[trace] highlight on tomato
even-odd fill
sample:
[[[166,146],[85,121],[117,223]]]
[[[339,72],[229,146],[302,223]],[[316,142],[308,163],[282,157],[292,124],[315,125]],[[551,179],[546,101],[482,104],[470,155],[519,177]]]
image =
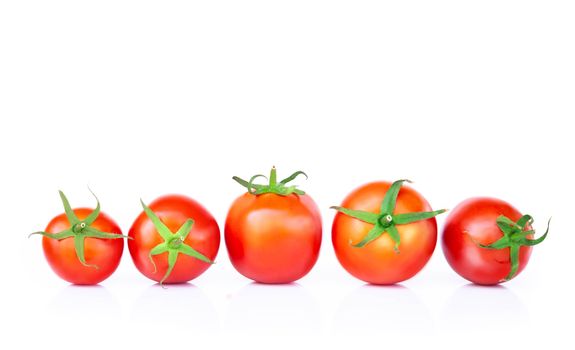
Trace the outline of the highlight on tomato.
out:
[[[290,183],[299,175],[308,176],[300,170],[281,181],[277,181],[276,170],[273,166],[267,184],[254,184],[255,179],[262,177],[268,179],[263,175],[255,175],[248,181],[233,177],[235,181],[246,188],[247,192],[236,199],[230,207],[225,224],[225,241],[230,259],[236,270],[246,277],[257,282],[275,284],[293,282],[305,276],[315,264],[318,258],[322,237],[322,223],[318,207],[310,196]]]
[[[130,229],[128,235],[131,239],[128,243],[129,252],[137,269],[148,278],[160,283],[160,285],[178,283],[184,283],[195,279],[211,266],[218,252],[220,241],[220,231],[217,223],[213,216],[198,202],[188,197],[180,195],[167,195],[158,198],[148,206],[141,200],[143,211],[136,219]]]
[[[332,241],[338,261],[349,273],[359,279],[372,284],[388,285],[407,280],[417,274],[427,263],[435,249],[437,238],[437,227],[435,216],[445,212],[445,209],[433,211],[424,197],[412,188],[402,185],[410,180],[401,180],[393,182],[374,182],[363,185],[352,192],[345,198],[341,206],[331,207],[338,211],[334,219],[332,229]]]
[[[493,285],[511,280],[521,273],[528,263],[532,251],[532,247],[544,241],[549,231],[549,221],[546,232],[538,239],[533,239],[535,232],[532,227],[533,219],[530,215],[523,215],[509,203],[495,198],[480,198],[469,198],[453,209],[446,220],[442,235],[442,246],[444,254],[450,266],[461,276],[474,283],[484,285]]]
[[[33,232],[30,236],[38,234],[43,236],[42,244],[45,257],[53,271],[61,278],[71,283],[81,285],[91,285],[100,283],[111,275],[117,268],[120,262],[124,245],[123,237],[125,238],[116,222],[100,210],[100,202],[96,196],[97,205],[95,209],[83,208],[72,209],[67,198],[62,191],[58,191],[65,211],[51,220],[44,231]]]

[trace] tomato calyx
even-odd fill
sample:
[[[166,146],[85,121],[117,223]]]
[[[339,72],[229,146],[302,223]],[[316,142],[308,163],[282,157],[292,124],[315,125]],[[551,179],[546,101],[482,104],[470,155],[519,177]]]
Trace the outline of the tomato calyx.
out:
[[[298,195],[305,195],[304,191],[297,189],[297,185],[287,186],[288,183],[296,179],[299,175],[303,175],[308,178],[307,174],[302,171],[297,171],[288,177],[278,182],[277,181],[277,175],[275,166],[271,169],[269,178],[260,174],[252,176],[248,182],[236,176],[232,178],[241,185],[247,188],[249,194],[259,195],[267,193],[273,193],[282,196],[288,196],[294,193]],[[260,177],[264,178],[270,182],[267,184],[255,184],[254,181]]]
[[[214,262],[190,246],[184,243],[185,239],[189,234],[194,224],[194,220],[192,218],[188,218],[180,227],[176,233],[173,233],[149,207],[141,200],[141,203],[145,213],[152,222],[159,235],[163,238],[164,242],[157,245],[151,249],[148,256],[154,268],[154,274],[157,273],[157,268],[153,258],[153,256],[168,252],[168,269],[159,283],[164,288],[163,282],[168,278],[174,268],[180,253],[186,255],[190,256],[210,264],[213,264]]]
[[[488,249],[494,249],[496,250],[509,248],[511,268],[509,273],[501,282],[509,281],[517,274],[519,267],[519,254],[521,246],[534,246],[539,244],[544,241],[548,234],[551,218],[548,222],[546,232],[540,237],[536,239],[530,239],[526,237],[535,234],[535,230],[527,230],[527,227],[532,225],[534,220],[530,215],[524,215],[516,222],[501,214],[496,220],[497,225],[503,234],[501,238],[490,244],[484,245],[473,240],[475,244],[481,248]]]
[[[353,246],[359,248],[363,247],[381,236],[386,232],[394,242],[394,251],[399,254],[399,246],[401,242],[397,225],[403,225],[432,218],[447,211],[444,209],[427,212],[417,212],[401,214],[393,214],[401,187],[404,182],[412,182],[404,179],[394,182],[386,193],[380,207],[380,213],[375,213],[349,209],[338,206],[332,206],[331,209],[334,209],[346,215],[367,223],[374,225],[374,226],[361,241],[355,244],[349,243]]]
[[[54,234],[41,231],[35,232],[30,234],[29,237],[36,234],[57,240],[61,240],[73,237],[76,254],[81,264],[87,267],[90,267],[98,269],[98,265],[88,264],[85,259],[85,238],[114,239],[130,238],[122,234],[103,232],[91,227],[98,217],[100,213],[100,202],[94,193],[90,189],[90,191],[97,201],[97,206],[85,219],[81,220],[77,217],[70,205],[68,199],[62,191],[59,191],[60,197],[64,207],[66,217],[70,224],[70,228]]]

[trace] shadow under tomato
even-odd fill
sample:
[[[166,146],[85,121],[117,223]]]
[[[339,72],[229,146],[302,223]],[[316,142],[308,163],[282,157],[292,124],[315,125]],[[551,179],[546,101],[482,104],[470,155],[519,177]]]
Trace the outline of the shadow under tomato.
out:
[[[530,328],[529,312],[527,308],[511,290],[502,285],[490,286],[483,286],[472,284],[467,284],[456,289],[444,306],[441,316],[442,328],[453,329],[461,332],[481,334],[499,333],[503,330],[507,333],[514,331],[523,331]]]
[[[408,333],[413,334],[429,334],[433,332],[434,325],[431,314],[425,304],[408,288],[402,285],[381,286],[365,284],[348,294],[342,301],[334,316],[332,324],[332,331],[336,334],[357,334],[363,336],[372,335],[378,337]]]
[[[237,332],[248,335],[256,335],[264,333],[271,334],[314,334],[321,331],[321,316],[316,302],[306,289],[297,283],[283,284],[264,284],[252,282],[242,288],[231,296],[231,300],[228,308],[225,326],[228,332]]]
[[[205,333],[211,333],[218,332],[219,328],[219,320],[215,309],[211,301],[203,292],[200,288],[190,283],[184,283],[180,284],[168,284],[164,288],[158,284],[154,284],[145,289],[142,294],[135,299],[131,309],[130,316],[132,321],[144,324],[149,324],[150,326],[168,324],[177,324],[184,327],[192,332]]]
[[[113,295],[104,287],[100,285],[67,285],[58,292],[49,305],[48,315],[60,317],[69,323],[76,323],[81,322],[87,326],[92,322],[100,325],[102,321],[114,321],[121,317],[121,311],[119,303]]]

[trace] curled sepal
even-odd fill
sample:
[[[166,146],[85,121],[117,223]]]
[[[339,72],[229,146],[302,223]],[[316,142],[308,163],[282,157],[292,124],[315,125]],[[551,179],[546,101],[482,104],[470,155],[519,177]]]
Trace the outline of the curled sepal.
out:
[[[85,244],[84,246],[85,241],[85,237],[82,235],[75,235],[74,238],[74,243],[77,256],[81,264],[87,267],[90,267],[98,269],[98,265],[88,264],[87,263],[85,259],[85,251],[84,253]]]
[[[181,253],[195,258],[201,261],[212,264],[213,262],[208,258],[185,243],[184,242],[188,235],[189,235],[194,224],[193,218],[188,218],[174,234],[152,210],[141,201],[142,205],[147,216],[151,220],[159,235],[164,241],[151,249],[148,256],[154,268],[153,274],[157,273],[157,267],[153,257],[168,252],[168,268],[159,283],[164,288],[164,283],[168,278],[172,272],[177,262],[178,256]]]
[[[95,209],[90,213],[87,218],[83,220],[88,226],[94,223],[94,222],[98,217],[100,213],[100,203],[98,198],[90,188],[88,188],[92,195],[93,195],[97,202],[97,205]]]
[[[294,180],[300,175],[304,175],[307,181],[308,177],[308,176],[305,172],[301,171],[297,171],[288,177],[280,181],[280,183],[285,185],[286,184]]]
[[[536,239],[532,239],[524,238],[520,241],[523,245],[530,246],[534,246],[539,244],[543,242],[546,238],[548,234],[550,225],[551,218],[550,218],[547,225],[547,228],[544,234],[540,237]],[[527,233],[531,234],[536,232],[532,231],[527,231]]]
[[[297,171],[288,177],[278,182],[276,169],[274,166],[270,172],[270,176],[266,177],[260,174],[251,177],[249,182],[236,176],[233,177],[234,180],[247,189],[248,193],[255,195],[259,195],[269,193],[273,193],[282,196],[288,196],[292,194],[305,195],[305,192],[299,189],[295,185],[287,186],[288,183],[296,179],[300,175],[304,175],[307,180],[307,175],[302,171]],[[254,181],[261,177],[268,179],[268,184],[255,184]]]
[[[99,268],[95,265],[86,263],[85,254],[85,239],[88,238],[111,239],[117,239],[130,238],[121,234],[105,232],[103,232],[91,226],[97,219],[100,213],[100,203],[96,195],[90,190],[90,191],[97,201],[97,207],[84,219],[79,219],[72,208],[65,194],[61,190],[59,193],[64,209],[65,215],[71,227],[58,233],[49,233],[42,231],[35,232],[29,235],[30,236],[38,234],[51,239],[60,240],[70,238],[74,238],[74,246],[77,258],[82,265],[92,268]]]
[[[486,249],[493,249],[497,250],[502,249],[509,249],[510,271],[503,281],[508,281],[515,277],[519,269],[520,251],[522,246],[533,246],[539,244],[545,240],[548,234],[551,218],[548,222],[546,231],[542,236],[537,239],[530,239],[526,237],[535,234],[535,230],[526,230],[533,222],[533,218],[529,215],[524,215],[516,222],[501,214],[496,220],[496,224],[502,233],[502,237],[490,244],[481,244],[474,241],[477,246]]]

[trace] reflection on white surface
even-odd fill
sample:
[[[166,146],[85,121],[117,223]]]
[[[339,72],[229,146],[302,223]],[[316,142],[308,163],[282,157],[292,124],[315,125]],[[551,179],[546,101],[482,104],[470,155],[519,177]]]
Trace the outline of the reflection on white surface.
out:
[[[346,335],[356,334],[361,335],[375,334],[379,335],[409,333],[425,334],[433,331],[433,321],[430,313],[427,308],[410,289],[402,285],[384,286],[377,286],[368,284],[360,287],[346,296],[335,313],[332,326],[335,333]]]
[[[219,323],[216,311],[212,303],[202,291],[200,288],[192,284],[185,283],[179,284],[167,285],[167,288],[162,288],[159,284],[155,284],[147,288],[135,301],[131,309],[130,316],[133,321],[151,324],[177,324],[198,333],[205,332],[217,332],[219,329]]]
[[[480,332],[483,334],[498,334],[503,331],[508,332],[515,330],[523,330],[530,325],[528,310],[518,297],[506,287],[500,285],[496,286],[481,286],[470,284],[461,287],[457,289],[447,302],[441,315],[443,328],[454,329],[463,332]]]
[[[313,298],[304,287],[296,283],[281,285],[269,285],[254,283],[250,283],[232,295],[226,318],[226,330],[232,332],[241,332],[245,334],[259,334],[263,332],[272,333],[308,334],[318,332],[321,327],[321,318],[318,306]]]
[[[96,322],[109,319],[118,319],[121,315],[121,309],[119,303],[109,291],[104,287],[100,285],[85,286],[75,285],[68,285],[62,288],[49,304],[46,316],[51,317],[56,316],[61,317],[68,322],[75,322],[84,323],[93,321]]]

